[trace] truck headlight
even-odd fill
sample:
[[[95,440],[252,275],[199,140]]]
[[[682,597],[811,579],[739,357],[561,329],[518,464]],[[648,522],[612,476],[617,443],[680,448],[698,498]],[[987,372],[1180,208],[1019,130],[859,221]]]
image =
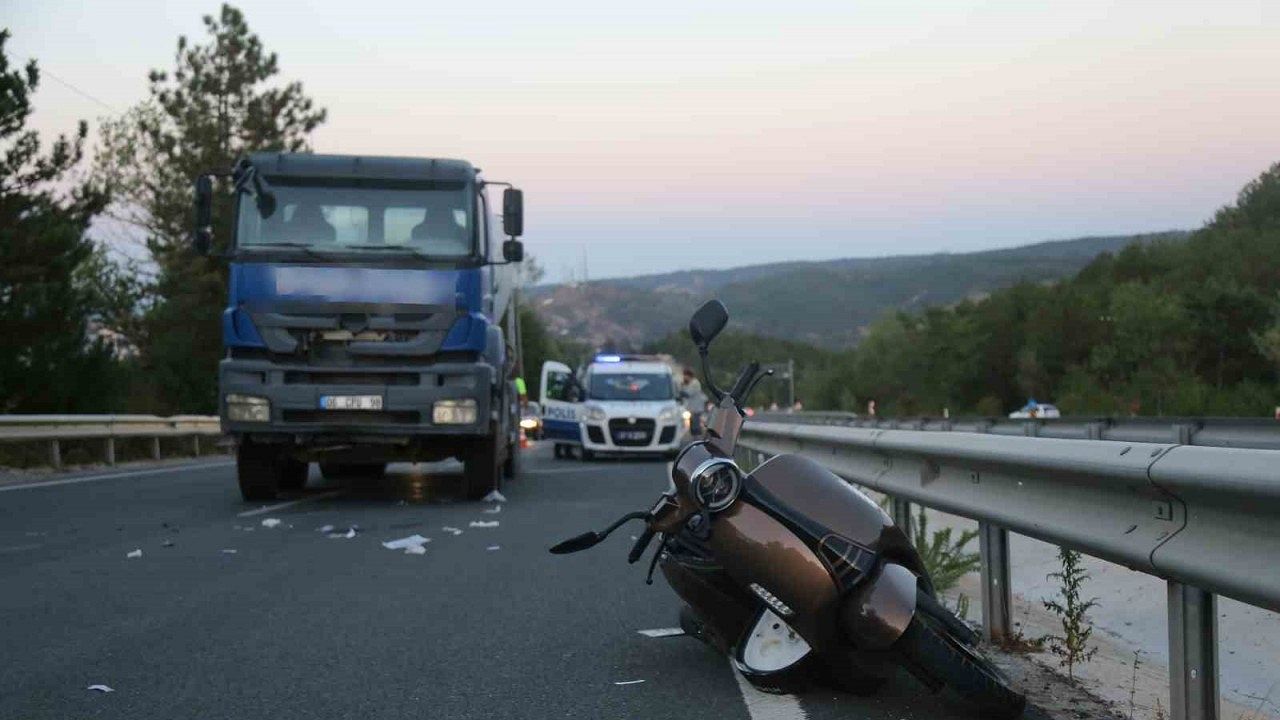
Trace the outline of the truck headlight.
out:
[[[226,404],[226,416],[229,421],[240,422],[270,422],[270,402],[264,397],[236,394],[227,394],[224,399]]]
[[[474,424],[477,419],[477,402],[473,399],[450,399],[436,401],[433,405],[432,414],[433,424]]]
[[[680,417],[680,408],[672,406],[674,407],[667,407],[660,411],[657,418],[660,423],[671,423],[677,421]]]
[[[607,414],[602,407],[591,405],[583,407],[583,420],[590,422],[604,422],[607,418]]]

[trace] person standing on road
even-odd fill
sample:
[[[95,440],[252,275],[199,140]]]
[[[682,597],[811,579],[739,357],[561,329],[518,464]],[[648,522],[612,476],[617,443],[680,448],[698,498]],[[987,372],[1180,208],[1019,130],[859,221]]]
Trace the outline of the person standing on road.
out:
[[[680,391],[680,397],[684,402],[685,408],[691,413],[690,424],[690,432],[695,435],[701,434],[703,409],[708,401],[699,381],[691,369],[685,368],[683,372],[683,380]]]

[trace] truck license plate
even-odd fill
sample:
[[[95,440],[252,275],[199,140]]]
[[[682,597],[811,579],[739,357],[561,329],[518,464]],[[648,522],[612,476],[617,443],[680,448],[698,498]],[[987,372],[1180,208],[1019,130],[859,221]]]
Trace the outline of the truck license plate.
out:
[[[377,411],[383,409],[383,397],[379,395],[351,395],[347,396],[320,396],[320,408],[327,410],[364,410]]]

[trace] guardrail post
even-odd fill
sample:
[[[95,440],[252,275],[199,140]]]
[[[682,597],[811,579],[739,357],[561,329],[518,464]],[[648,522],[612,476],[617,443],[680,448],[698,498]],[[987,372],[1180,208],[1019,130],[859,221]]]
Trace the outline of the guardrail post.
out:
[[[987,522],[979,522],[979,536],[981,563],[982,619],[988,641],[999,643],[1011,636],[1011,606],[1009,539],[1007,530]]]
[[[105,461],[107,465],[115,465],[115,438],[111,437],[107,437],[105,443]]]
[[[152,455],[153,459],[157,460],[161,459],[161,441],[159,436],[152,438]]]
[[[59,440],[54,439],[50,441],[50,464],[55,469],[61,469],[62,465],[60,446]]]
[[[909,538],[913,537],[913,527],[911,503],[907,500],[896,497],[890,497],[890,514],[894,522]]]
[[[1216,595],[1195,587],[1168,581],[1168,612],[1170,664],[1170,704],[1172,720],[1219,720],[1220,706]]]

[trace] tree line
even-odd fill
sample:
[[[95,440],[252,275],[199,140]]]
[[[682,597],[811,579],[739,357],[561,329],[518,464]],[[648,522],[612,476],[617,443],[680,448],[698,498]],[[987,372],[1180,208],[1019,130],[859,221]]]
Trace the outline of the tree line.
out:
[[[716,358],[724,374],[752,358],[777,363],[795,359],[797,395],[807,409],[865,410],[871,400],[881,415],[1004,414],[1032,399],[1057,404],[1064,413],[1082,415],[1164,415],[1271,416],[1280,402],[1280,168],[1278,163],[1244,186],[1234,204],[1221,209],[1205,226],[1184,238],[1171,237],[1133,244],[1118,252],[1102,254],[1070,279],[1049,283],[1024,282],[976,300],[919,312],[888,314],[870,326],[855,350],[836,352],[765,338],[733,335],[717,345]],[[696,361],[691,344],[680,332],[652,345],[653,351],[671,352],[687,364]],[[764,388],[761,403],[783,401],[787,392],[777,380]]]

